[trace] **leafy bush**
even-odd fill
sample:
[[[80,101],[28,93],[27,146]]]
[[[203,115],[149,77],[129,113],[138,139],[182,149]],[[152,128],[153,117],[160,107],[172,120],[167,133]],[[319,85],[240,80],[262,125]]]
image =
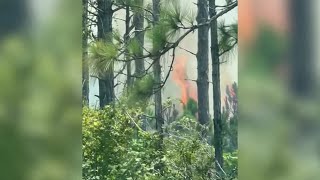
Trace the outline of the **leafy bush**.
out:
[[[226,179],[237,179],[238,175],[238,151],[236,151],[232,152],[224,153],[223,158],[224,156],[224,170],[226,174]]]
[[[96,110],[84,108],[83,113],[83,179],[125,179],[129,177],[133,179],[144,179],[141,177],[155,175],[158,173],[153,168],[159,153],[155,149],[158,138],[155,134],[143,132],[137,129],[140,122],[135,122],[140,114],[141,114],[139,110],[130,110],[123,106],[115,107],[107,107],[102,110]]]
[[[102,110],[97,110],[86,108],[83,109],[83,179],[89,180],[98,179],[109,179],[113,180],[118,179],[161,180],[176,180],[193,179],[198,180],[215,179],[214,170],[214,148],[201,138],[201,131],[203,129],[194,118],[186,117],[182,117],[171,123],[165,129],[162,152],[158,148],[157,150],[160,139],[157,134],[152,131],[143,131],[140,127],[142,123],[140,119],[142,113],[140,109],[134,108],[129,108],[126,106],[117,105],[114,107],[107,107]],[[226,167],[225,171],[228,177],[234,174],[237,160],[236,154],[225,154]]]
[[[183,117],[172,123],[168,129],[168,134],[164,140],[165,144],[165,156],[166,179],[212,179],[209,177],[213,177],[214,163],[214,151],[213,147],[206,143],[206,141],[201,139],[201,133],[197,130],[202,128],[195,119],[192,119],[187,117]]]

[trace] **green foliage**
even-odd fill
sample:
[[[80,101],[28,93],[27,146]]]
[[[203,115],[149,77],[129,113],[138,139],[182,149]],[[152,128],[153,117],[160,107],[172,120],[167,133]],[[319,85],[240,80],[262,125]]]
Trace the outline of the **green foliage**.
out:
[[[131,56],[139,56],[140,50],[141,45],[140,44],[136,37],[131,39],[130,40],[128,45],[128,49]]]
[[[171,1],[165,1],[167,2],[161,4],[161,10],[159,22],[157,22],[148,34],[147,33],[149,39],[153,42],[153,51],[151,52],[155,53],[163,49],[169,44],[177,40],[178,39],[180,30],[184,28],[185,26],[185,22],[190,23],[188,24],[193,24],[195,20],[194,15],[189,10],[189,12],[181,8],[181,2],[178,0],[175,0]]]
[[[132,9],[135,14],[144,14],[144,0],[132,0],[132,2],[134,6],[132,6]]]
[[[200,138],[202,134],[196,129],[200,126],[195,119],[184,117],[170,124],[170,127],[168,127],[168,136],[164,139],[165,145],[165,175],[165,179],[210,179],[213,177],[214,163],[214,151],[213,147],[208,144]]]
[[[238,42],[238,23],[234,23],[227,25],[226,26],[225,21],[220,21],[220,22],[218,25],[219,43],[218,41],[219,47],[219,52],[220,54],[229,55],[231,51],[236,49],[235,48]],[[225,54],[226,53],[228,54]]]
[[[193,99],[189,98],[191,99],[188,99],[187,103],[184,107],[184,115],[189,115],[193,117],[194,119],[196,116],[197,111],[198,113],[198,107],[197,102]]]
[[[159,153],[155,150],[158,137],[154,134],[141,131],[136,131],[137,125],[141,123],[139,121],[140,110],[136,109],[129,109],[124,106],[119,106],[115,108],[109,107],[107,106],[104,110],[96,110],[84,108],[83,113],[83,179],[124,179],[129,178],[138,179],[145,176],[154,176],[158,173],[153,168]]]
[[[232,152],[238,149],[238,138],[237,140],[238,134],[238,88],[236,83],[234,83],[230,86],[227,86],[226,91],[225,103],[225,107],[223,107],[222,118],[223,116],[223,123],[224,147],[225,151],[230,152]]]
[[[186,16],[185,11],[184,12],[181,8],[180,1],[174,0],[162,5],[161,18],[162,21],[174,30],[177,30],[179,27],[179,25],[182,25],[183,18]]]
[[[109,43],[101,41],[96,41],[98,42],[95,42],[91,45],[89,50],[90,54],[90,63],[92,71],[97,74],[105,72],[112,68],[113,64],[114,61],[118,54],[118,50],[117,46],[112,43]]]
[[[256,67],[251,69],[248,71],[257,75],[264,75],[274,71],[279,64],[283,63],[283,59],[284,53],[287,49],[287,41],[284,35],[277,32],[270,27],[265,25],[266,26],[259,27],[259,31],[260,31],[257,35],[256,41],[255,41],[251,48],[246,61],[247,66]]]
[[[126,104],[127,104],[131,107],[143,107],[144,110],[148,104],[149,100],[153,93],[154,79],[152,75],[145,75],[145,76],[139,79],[136,79],[136,80],[131,88],[128,93]]]
[[[162,180],[207,179],[214,179],[214,148],[201,139],[201,131],[199,131],[200,126],[194,118],[183,117],[173,122],[166,127],[166,132],[164,138],[164,144],[161,154],[157,147],[159,140],[158,134],[149,131],[143,131],[140,129],[142,112],[138,109],[120,105],[113,107],[107,107],[102,110],[96,110],[85,108],[83,110],[83,179],[109,179],[113,180],[120,179]],[[226,173],[231,173],[236,165],[235,154],[225,154],[226,164]],[[163,173],[160,174],[157,168],[160,162],[163,166]]]
[[[224,148],[223,146],[225,152],[233,152],[238,149],[238,117],[236,116],[234,116],[228,119],[225,112],[224,114],[223,112],[223,138],[224,136],[223,143]]]
[[[161,21],[160,23],[156,25],[149,31],[148,30],[147,36],[153,43],[153,47],[152,52],[155,53],[156,53],[161,50],[167,45],[168,41],[168,37],[167,35],[170,31],[170,30],[169,26],[161,24],[163,23]]]
[[[238,151],[235,151],[231,153],[225,153],[223,154],[224,162],[224,170],[226,178],[227,179],[237,179],[238,175]]]

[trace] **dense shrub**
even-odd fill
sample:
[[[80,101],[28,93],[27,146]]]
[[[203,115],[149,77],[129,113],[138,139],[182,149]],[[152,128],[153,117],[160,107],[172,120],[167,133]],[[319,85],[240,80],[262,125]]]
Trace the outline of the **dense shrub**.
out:
[[[125,179],[130,177],[133,179],[144,179],[140,177],[156,175],[157,174],[153,168],[157,158],[158,153],[155,149],[158,139],[156,135],[138,130],[139,121],[135,122],[140,114],[140,110],[131,110],[121,106],[115,108],[107,107],[103,110],[96,110],[84,108],[83,113],[83,179]]]
[[[156,148],[160,140],[157,134],[153,131],[144,131],[140,128],[141,124],[141,116],[142,112],[138,109],[126,108],[128,107],[118,105],[115,107],[107,107],[102,110],[97,110],[86,108],[83,109],[83,179],[89,180],[102,179],[120,180],[125,179],[154,180],[180,180],[188,179],[197,180],[216,179],[214,173],[214,148],[205,141],[200,138],[201,131],[202,127],[193,119],[189,117],[182,117],[165,127],[164,144],[162,151]],[[234,170],[235,160],[233,156],[225,155],[226,162],[226,173],[229,175]],[[161,164],[161,170],[158,168]]]

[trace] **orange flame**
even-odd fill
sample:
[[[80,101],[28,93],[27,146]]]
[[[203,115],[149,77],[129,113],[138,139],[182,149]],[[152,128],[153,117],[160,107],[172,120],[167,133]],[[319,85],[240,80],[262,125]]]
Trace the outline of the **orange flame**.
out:
[[[175,83],[180,87],[181,95],[181,102],[185,105],[190,98],[196,101],[197,101],[197,92],[194,84],[190,84],[192,83],[188,80],[187,79],[187,58],[185,57],[178,57],[177,59],[176,57],[175,63],[173,69],[173,73],[172,78]]]

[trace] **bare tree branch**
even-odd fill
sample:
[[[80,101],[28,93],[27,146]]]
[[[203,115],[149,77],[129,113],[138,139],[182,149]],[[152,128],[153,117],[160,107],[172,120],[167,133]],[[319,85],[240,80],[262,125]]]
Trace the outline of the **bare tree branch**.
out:
[[[175,58],[175,49],[174,47],[172,55],[172,59],[171,63],[169,67],[170,68],[167,74],[165,79],[162,83],[160,87],[161,88],[165,85],[171,73],[172,70],[173,72],[173,65]]]
[[[184,48],[180,46],[178,46],[178,48],[183,50],[195,56],[198,54],[192,52],[191,51]]]

